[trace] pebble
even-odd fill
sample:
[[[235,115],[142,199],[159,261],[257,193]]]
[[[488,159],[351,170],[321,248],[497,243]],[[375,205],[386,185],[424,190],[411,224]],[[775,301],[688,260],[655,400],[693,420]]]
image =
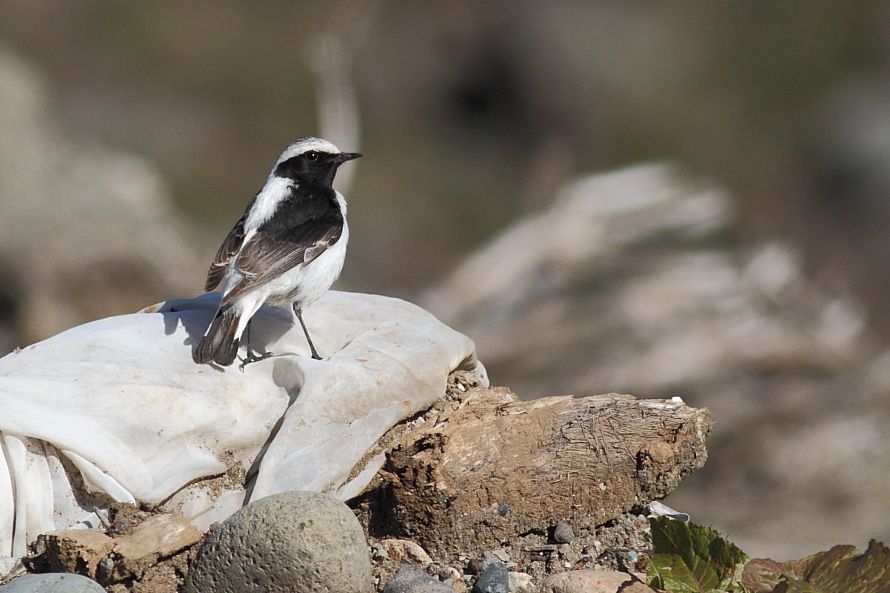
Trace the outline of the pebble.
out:
[[[456,593],[466,593],[469,588],[467,584],[463,580],[459,580],[452,583],[451,586]]]
[[[479,576],[473,588],[473,593],[509,593],[509,579],[507,567],[502,562],[497,562],[488,565],[485,569]]]
[[[461,575],[459,571],[449,566],[443,566],[438,572],[438,576],[441,581],[446,581],[450,579],[453,583],[461,579]]]
[[[421,571],[413,568],[402,568],[390,581],[383,589],[383,593],[455,593],[454,589]]]
[[[578,550],[573,548],[572,546],[564,545],[561,551],[561,556],[564,561],[569,563],[571,567],[578,562],[582,558]]]
[[[583,569],[551,575],[541,583],[539,593],[615,593],[628,581],[632,579],[631,574],[616,571],[604,570]]]
[[[314,492],[287,492],[260,499],[241,509],[211,531],[202,545],[190,571],[184,589],[185,593],[236,593],[261,590],[270,593],[298,591],[302,593],[369,593],[372,589],[371,565],[366,540],[361,526],[350,508],[330,495]]]
[[[633,569],[635,568],[637,563],[639,559],[639,554],[635,551],[629,551],[625,553],[628,565],[628,568]]]
[[[565,521],[560,521],[556,523],[553,534],[553,538],[556,543],[566,544],[571,542],[576,538],[571,525]]]
[[[27,574],[4,585],[0,586],[0,593],[104,593],[105,591],[98,583],[86,577],[80,575],[64,573]]]
[[[508,587],[509,593],[524,593],[531,588],[532,576],[524,572],[514,572],[512,571],[508,573]]]
[[[483,558],[487,567],[487,565],[495,562],[499,562],[508,563],[510,560],[510,556],[505,550],[501,549],[494,549],[483,552]]]
[[[484,559],[478,558],[474,558],[469,561],[466,566],[465,570],[465,574],[476,575],[480,574],[488,563]]]
[[[418,544],[409,540],[389,538],[381,540],[378,545],[383,549],[383,555],[389,559],[396,562],[400,562],[407,559],[422,566],[426,566],[431,564],[432,560],[426,551]]]

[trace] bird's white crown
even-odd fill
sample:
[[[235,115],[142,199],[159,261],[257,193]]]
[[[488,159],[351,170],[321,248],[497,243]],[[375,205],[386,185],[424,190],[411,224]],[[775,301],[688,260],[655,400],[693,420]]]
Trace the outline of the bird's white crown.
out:
[[[289,145],[281,154],[276,165],[296,156],[311,151],[315,151],[333,154],[337,154],[341,152],[334,144],[321,138],[308,136],[296,140]]]

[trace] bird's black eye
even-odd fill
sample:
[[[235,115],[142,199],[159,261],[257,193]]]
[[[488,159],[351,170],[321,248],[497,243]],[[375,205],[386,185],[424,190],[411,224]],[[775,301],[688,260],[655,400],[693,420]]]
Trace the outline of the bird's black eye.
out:
[[[314,161],[318,160],[319,154],[318,152],[314,151],[310,151],[305,154],[305,158],[309,161]]]

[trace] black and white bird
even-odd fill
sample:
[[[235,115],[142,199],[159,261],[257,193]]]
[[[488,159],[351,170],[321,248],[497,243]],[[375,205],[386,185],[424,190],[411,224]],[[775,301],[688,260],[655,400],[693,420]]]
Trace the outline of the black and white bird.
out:
[[[217,312],[193,354],[195,363],[214,363],[228,367],[237,357],[240,342],[251,318],[263,304],[292,307],[305,333],[313,358],[320,359],[302,317],[302,308],[321,297],[339,276],[343,266],[349,233],[346,218],[347,207],[344,197],[331,186],[340,165],[361,155],[357,153],[344,153],[328,141],[313,137],[303,137],[290,144],[281,154],[262,188],[250,203],[221,245],[209,269],[205,285],[205,291],[219,290],[222,294]],[[244,363],[262,359],[253,352],[249,341]]]

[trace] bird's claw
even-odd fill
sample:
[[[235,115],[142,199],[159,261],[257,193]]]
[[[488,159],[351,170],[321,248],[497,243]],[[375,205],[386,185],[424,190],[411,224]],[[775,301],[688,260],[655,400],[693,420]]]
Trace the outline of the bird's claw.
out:
[[[272,356],[272,353],[267,351],[260,354],[260,355],[249,349],[244,357],[239,359],[242,362],[239,366],[239,370],[243,373],[245,365],[261,361],[266,359]]]

